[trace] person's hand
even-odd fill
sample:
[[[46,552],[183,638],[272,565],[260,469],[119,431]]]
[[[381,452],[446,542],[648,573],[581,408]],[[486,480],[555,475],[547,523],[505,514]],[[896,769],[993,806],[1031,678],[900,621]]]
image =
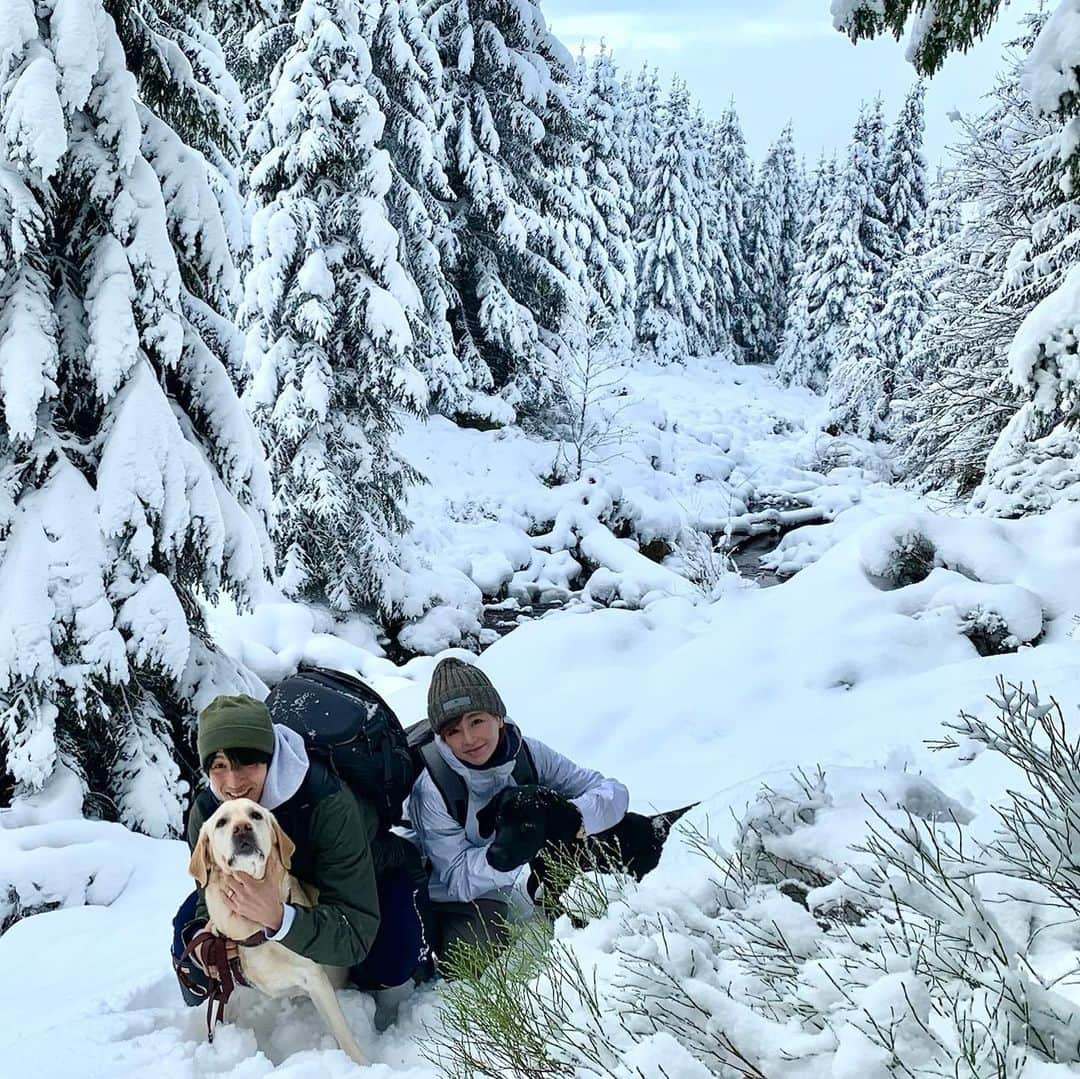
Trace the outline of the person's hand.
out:
[[[269,877],[258,880],[243,872],[227,874],[222,886],[223,899],[231,911],[265,928],[268,934],[276,933],[280,929],[284,913],[284,905],[280,895],[279,884]]]
[[[198,967],[213,980],[217,981],[221,980],[216,966],[204,958],[204,952],[213,942],[206,941],[192,950],[191,957]],[[232,940],[226,940],[226,957],[231,961],[238,957],[238,947]]]

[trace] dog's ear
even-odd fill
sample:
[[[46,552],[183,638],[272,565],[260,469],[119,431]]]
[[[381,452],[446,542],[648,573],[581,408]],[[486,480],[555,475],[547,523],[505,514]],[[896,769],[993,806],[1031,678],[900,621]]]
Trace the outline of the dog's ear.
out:
[[[555,795],[551,801],[550,812],[548,818],[548,838],[556,842],[563,842],[568,843],[575,839],[582,824],[582,815],[580,811],[570,800],[556,792],[551,792]]]
[[[205,888],[208,881],[212,862],[209,833],[202,829],[197,840],[190,859],[188,869],[190,875],[196,880],[200,887]]]
[[[274,818],[272,822],[273,842],[277,849],[283,867],[287,872],[291,867],[291,859],[296,849],[296,845],[280,826]]]
[[[495,829],[497,815],[506,790],[500,792],[477,812],[477,826],[480,837],[486,839],[492,835]]]

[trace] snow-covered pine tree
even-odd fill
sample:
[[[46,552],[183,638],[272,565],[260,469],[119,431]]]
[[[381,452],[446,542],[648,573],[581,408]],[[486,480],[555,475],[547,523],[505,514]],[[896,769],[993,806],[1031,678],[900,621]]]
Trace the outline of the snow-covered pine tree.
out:
[[[827,158],[823,151],[813,171],[803,184],[804,193],[798,249],[799,254],[789,291],[789,303],[785,314],[783,334],[779,342],[775,361],[778,378],[785,384],[805,384],[806,375],[804,365],[811,348],[811,332],[808,287],[814,264],[810,256],[813,232],[825,220],[830,203],[836,195],[838,183],[838,171],[835,153]]]
[[[632,185],[623,160],[621,103],[619,83],[610,53],[602,43],[591,64],[583,66],[579,103],[579,111],[583,127],[581,168],[587,214],[586,269],[591,290],[598,298],[601,306],[596,320],[608,326],[608,337],[612,344],[627,345],[633,338],[635,259],[629,222],[632,212]]]
[[[894,377],[894,369],[890,370],[887,353],[878,336],[882,319],[876,291],[868,287],[862,290],[853,305],[847,323],[847,331],[841,340],[838,357],[828,379],[827,398],[831,424],[840,430],[870,440],[886,438],[889,432],[890,384]]]
[[[1077,338],[1080,320],[1080,202],[1070,185],[1079,173],[1062,175],[1060,155],[1064,137],[1052,126],[1050,135],[1026,142],[1027,156],[1021,167],[1019,211],[1031,223],[1029,236],[1011,250],[1000,291],[1016,308],[1030,312],[1012,340],[1008,356],[1008,372],[1022,404],[988,455],[984,483],[973,495],[974,504],[998,515],[1017,516],[1046,509],[1059,499],[1076,497],[1075,477],[1080,463],[1080,437],[1075,428],[1080,412],[1080,378]],[[1030,94],[1031,60],[1038,55],[1050,19],[1042,12],[1029,16],[1025,43],[1031,46],[1023,90]],[[1040,127],[1054,124],[1043,109],[1037,120]]]
[[[227,316],[237,296],[234,252],[242,216],[225,165],[235,151],[240,97],[227,74],[205,4],[11,0],[0,20],[0,112],[4,116],[0,200],[0,773],[20,791],[39,789],[60,765],[79,774],[94,810],[154,836],[175,833],[181,825],[184,784],[180,781],[194,714],[215,692],[246,688],[244,675],[209,644],[199,600],[225,590],[243,600],[263,577],[269,488],[260,442],[234,390],[231,373],[240,360],[238,336]]]
[[[913,235],[921,226],[926,214],[928,199],[926,166],[922,151],[924,132],[924,83],[919,79],[909,92],[893,127],[882,164],[880,190],[885,209],[885,220],[892,237],[893,265],[909,250]]]
[[[939,165],[934,182],[930,186],[926,211],[920,237],[916,241],[917,248],[925,253],[938,247],[960,230],[962,224],[960,208],[956,192],[956,185],[949,182],[945,175],[943,168]]]
[[[775,363],[777,379],[784,385],[808,385],[817,361],[814,350],[808,292],[802,267],[808,263],[803,262],[797,271],[786,316],[784,333]],[[818,375],[817,389],[824,389],[826,379]]]
[[[426,397],[424,381],[413,365],[413,325],[422,318],[422,299],[400,260],[401,239],[388,219],[386,198],[394,183],[388,153],[376,146],[383,133],[384,115],[368,88],[373,70],[356,0],[293,0],[294,40],[273,70],[270,95],[249,139],[253,266],[246,280],[243,320],[247,329],[246,357],[251,376],[245,395],[261,429],[274,469],[277,547],[282,553],[280,584],[286,592],[348,612],[366,606],[393,609],[394,538],[403,524],[400,505],[409,473],[390,445],[396,428],[395,409],[422,409]]]
[[[893,128],[879,170],[878,192],[884,208],[884,229],[872,218],[867,234],[881,256],[882,269],[877,279],[877,296],[861,301],[860,318],[853,323],[851,340],[845,342],[842,362],[829,392],[838,426],[873,439],[888,437],[892,425],[892,402],[896,389],[897,375],[929,315],[931,303],[926,276],[928,265],[923,245],[927,200],[925,165],[922,155],[924,86],[920,80],[909,93]],[[871,116],[871,144],[876,143],[880,100]],[[861,361],[867,368],[856,376],[854,368]],[[871,328],[864,325],[868,319],[875,323]]]
[[[415,345],[415,362],[427,381],[430,409],[451,415],[472,410],[474,391],[487,385],[487,369],[475,364],[475,354],[466,349],[458,360],[448,316],[452,291],[443,267],[453,259],[453,245],[447,209],[453,198],[444,167],[445,149],[439,136],[436,104],[442,93],[443,72],[438,53],[420,18],[417,0],[381,0],[377,5],[361,4],[362,32],[368,45],[372,68],[368,86],[386,120],[379,144],[389,155],[391,184],[386,196],[388,217],[401,238],[400,263],[417,287],[423,304],[419,310],[407,307]]]
[[[805,385],[819,393],[825,390],[830,372],[837,360],[855,302],[865,288],[877,288],[883,269],[879,230],[885,213],[876,192],[876,173],[868,111],[864,104],[857,121],[838,188],[821,221],[811,232],[798,275],[798,287],[777,366],[778,376],[788,384]]]
[[[1008,350],[1011,378],[1026,402],[999,439],[1001,452],[994,452],[994,469],[1003,476],[998,489],[1010,488],[1017,497],[995,500],[996,512],[1024,512],[1026,480],[1021,477],[1026,447],[1031,446],[1034,470],[1049,462],[1053,472],[1052,455],[1080,455],[1080,445],[1062,428],[1080,416],[1080,367],[1077,329],[1080,325],[1080,267],[1073,265],[1054,289],[1029,312]],[[1070,202],[1080,180],[1080,142],[1074,135],[1080,116],[1080,95],[1076,91],[1080,60],[1080,36],[1075,31],[1077,14],[1074,0],[1059,0],[1037,35],[1026,63],[1022,80],[1023,91],[1036,114],[1054,121],[1054,135],[1040,147],[1039,160],[1045,164]],[[910,19],[914,28],[907,50],[920,73],[933,74],[952,50],[965,49],[988,30],[1004,5],[998,0],[969,0],[927,8],[920,0],[857,0],[834,5],[834,23],[856,40],[888,31],[900,36]],[[1053,493],[1045,490],[1027,504],[1040,509],[1052,501]]]
[[[473,389],[486,378],[486,370],[469,368],[456,357],[448,316],[450,290],[443,268],[453,247],[445,207],[453,197],[441,163],[444,157],[434,105],[442,91],[442,66],[418,12],[417,0],[390,0],[377,4],[361,4],[361,31],[369,48],[373,68],[367,85],[386,118],[379,146],[389,153],[392,183],[386,199],[389,216],[402,241],[400,258],[422,297],[421,319],[410,313],[417,363],[429,387],[429,409],[450,414],[469,410]],[[248,31],[239,20],[229,28],[228,55],[247,97],[249,115],[255,121],[265,108],[274,67],[295,41],[296,0],[275,4],[270,0],[261,0],[264,11]]]
[[[717,347],[730,350],[733,356],[741,359],[744,351],[750,346],[752,313],[749,227],[747,219],[747,204],[752,196],[751,168],[740,123],[733,100],[710,131],[708,167],[712,186],[710,204],[711,224],[717,255],[712,274],[716,303],[714,316]]]
[[[714,255],[708,245],[703,153],[699,120],[691,110],[689,94],[684,82],[674,80],[664,111],[664,126],[644,202],[646,209],[641,225],[637,323],[638,339],[663,363],[677,362],[688,355],[705,353],[710,347],[711,328],[707,306]]]
[[[664,120],[662,94],[657,70],[644,65],[640,70],[632,84],[629,73],[624,77],[623,89],[628,115],[626,142],[628,154],[626,164],[633,191],[631,229],[635,240],[640,240],[642,224],[646,209],[646,196]]]
[[[794,278],[801,251],[803,193],[794,144],[792,127],[789,123],[771,147],[759,170],[748,217],[749,249],[749,317],[746,357],[753,363],[774,363],[782,341]]]
[[[838,428],[871,440],[893,438],[898,426],[893,407],[901,374],[906,370],[909,380],[913,374],[911,357],[920,333],[927,323],[935,303],[930,287],[934,263],[934,253],[919,253],[915,236],[907,251],[885,279],[882,294],[867,289],[859,298],[852,312],[848,333],[842,342],[840,359],[829,380],[828,397],[832,421]]]
[[[239,86],[244,102],[246,119],[250,122],[263,108],[269,89],[269,77],[275,63],[291,42],[293,31],[284,0],[242,0],[241,10],[243,17],[223,19],[219,35],[227,67]]]
[[[700,103],[693,102],[691,132],[692,191],[702,210],[698,241],[699,258],[703,266],[715,268],[721,261],[719,246],[716,235],[716,207],[714,178],[711,173],[711,161],[713,126],[706,118]],[[703,349],[711,352],[729,348],[730,339],[722,327],[715,275],[709,272],[704,279],[701,303],[708,329]]]
[[[884,165],[885,161],[885,127],[883,100],[879,95],[868,105],[863,105],[853,133],[853,142],[867,147],[860,166],[865,171],[873,197],[868,197],[861,210],[860,238],[862,247],[868,257],[868,265],[879,293],[878,299],[880,304],[885,277],[901,253],[894,236],[885,203]]]
[[[607,253],[605,247],[595,247],[595,240],[605,234],[605,225],[600,211],[593,201],[593,193],[586,169],[586,150],[584,139],[587,125],[584,117],[589,76],[589,63],[582,45],[566,86],[566,100],[572,114],[577,137],[568,160],[555,168],[557,188],[566,195],[564,212],[552,218],[556,241],[561,248],[578,256],[566,264],[571,272],[570,286],[578,298],[582,315],[576,336],[579,343],[571,347],[559,365],[563,375],[554,395],[554,405],[545,421],[558,426],[574,408],[566,392],[568,381],[567,371],[573,367],[581,350],[606,339],[608,332],[619,338],[619,328],[612,324],[611,312],[599,290],[600,281],[594,270]]]
[[[812,230],[823,221],[831,201],[836,194],[839,182],[839,171],[835,153],[827,157],[823,151],[804,188],[804,198],[800,239],[800,247],[806,250]]]
[[[856,41],[888,32],[900,41],[910,20],[910,31],[905,48],[906,54],[922,75],[934,75],[952,50],[966,51],[989,30],[1007,0],[957,0],[947,5],[927,7],[925,0],[830,0],[834,26]]]
[[[942,271],[937,251],[923,251],[919,244],[921,232],[913,236],[906,252],[896,264],[885,282],[884,301],[877,333],[882,362],[889,374],[883,386],[887,404],[891,404],[900,372],[905,369],[906,361],[936,305],[933,290],[935,277]]]
[[[1009,67],[996,81],[988,109],[979,117],[963,120],[951,171],[939,176],[923,228],[916,234],[918,286],[930,297],[930,319],[903,360],[899,375],[903,420],[897,429],[902,472],[922,489],[940,490],[952,495],[968,495],[982,479],[989,450],[1018,407],[1015,390],[1008,381],[1006,353],[1024,317],[1052,285],[1036,296],[1008,284],[1017,253],[1028,249],[1035,219],[1028,215],[1031,155],[1053,132],[1053,121],[1035,116],[1019,82],[1033,35],[1014,43]],[[960,227],[956,209],[966,204],[968,218]]]
[[[548,30],[539,6],[532,0],[426,0],[422,12],[444,67],[445,92],[440,101],[440,128],[447,155],[447,174],[456,198],[449,208],[456,250],[446,272],[457,296],[452,320],[458,352],[470,364],[480,361],[506,404],[529,411],[554,399],[568,348],[580,346],[584,319],[583,300],[577,282],[585,277],[580,254],[562,239],[575,230],[569,219],[584,216],[579,193],[568,189],[562,179],[579,152],[576,125],[567,89],[575,66],[568,52]]]
[[[883,97],[879,94],[873,100],[870,105],[865,107],[865,114],[866,132],[865,139],[869,146],[871,154],[875,162],[876,172],[880,182],[885,157],[886,143],[886,126]]]

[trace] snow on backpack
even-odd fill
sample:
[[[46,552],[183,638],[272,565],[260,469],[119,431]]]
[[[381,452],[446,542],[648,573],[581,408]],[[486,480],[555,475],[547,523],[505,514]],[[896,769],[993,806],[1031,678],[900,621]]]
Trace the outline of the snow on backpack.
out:
[[[424,719],[408,727],[405,733],[417,765],[417,776],[421,770],[426,769],[443,800],[449,814],[461,827],[465,827],[467,817],[468,793],[465,782],[443,759],[434,743],[435,736],[428,720]],[[512,772],[513,781],[520,786],[538,783],[538,775],[531,751],[523,739]]]
[[[327,766],[360,797],[375,805],[382,829],[400,821],[403,803],[420,771],[400,722],[390,706],[366,683],[343,672],[306,665],[273,688],[266,701],[273,722],[283,724],[301,735],[309,752]]]

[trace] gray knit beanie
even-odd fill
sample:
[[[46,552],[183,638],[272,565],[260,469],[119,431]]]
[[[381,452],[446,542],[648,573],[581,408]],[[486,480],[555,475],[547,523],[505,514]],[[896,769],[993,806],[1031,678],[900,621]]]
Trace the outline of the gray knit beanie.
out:
[[[499,694],[486,674],[479,668],[455,658],[446,658],[439,662],[433,673],[428,693],[428,721],[437,734],[450,723],[466,713],[476,711],[488,712],[501,718],[506,717],[506,708]]]

